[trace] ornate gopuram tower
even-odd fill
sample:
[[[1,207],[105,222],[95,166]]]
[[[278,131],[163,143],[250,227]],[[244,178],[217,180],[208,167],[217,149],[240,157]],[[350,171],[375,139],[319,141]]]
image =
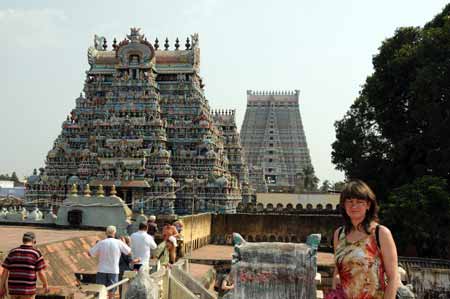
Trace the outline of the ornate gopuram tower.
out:
[[[251,185],[259,192],[293,192],[297,176],[303,173],[303,169],[307,166],[312,166],[299,109],[299,90],[291,91],[255,91],[247,90],[247,107],[241,131],[241,138],[245,156],[247,159]]]
[[[240,184],[243,204],[244,203],[256,202],[256,197],[255,190],[250,187],[249,180],[249,174],[247,165],[244,157],[240,140],[240,135],[237,128],[235,114],[235,110],[225,110],[215,110],[212,112],[214,124],[218,127],[222,134],[225,142],[224,147],[229,164],[229,168],[231,172],[237,179]]]
[[[54,143],[53,149],[49,151],[44,168],[29,177],[26,198],[29,202],[41,201],[56,205],[65,198],[71,185],[77,184],[82,191],[88,184],[93,191],[103,185],[107,193],[114,185],[119,196],[135,211],[142,209],[148,213],[167,214],[182,214],[211,211],[233,213],[241,199],[241,183],[235,172],[230,171],[222,133],[214,123],[208,102],[204,95],[202,80],[199,75],[200,57],[198,34],[187,38],[184,51],[176,39],[174,50],[169,50],[169,41],[165,40],[164,49],[160,49],[158,38],[152,45],[137,28],[132,28],[127,38],[118,43],[115,38],[110,50],[104,37],[95,36],[94,47],[88,48],[88,60],[90,68],[86,73],[84,92],[76,100],[76,105],[62,125],[62,131]]]

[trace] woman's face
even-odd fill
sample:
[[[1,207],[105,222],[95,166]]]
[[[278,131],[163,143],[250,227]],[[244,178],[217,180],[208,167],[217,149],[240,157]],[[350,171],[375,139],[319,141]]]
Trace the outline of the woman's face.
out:
[[[364,199],[348,198],[349,199],[345,199],[344,203],[345,207],[345,210],[347,214],[350,218],[352,220],[363,220],[367,211],[370,207],[370,202]]]

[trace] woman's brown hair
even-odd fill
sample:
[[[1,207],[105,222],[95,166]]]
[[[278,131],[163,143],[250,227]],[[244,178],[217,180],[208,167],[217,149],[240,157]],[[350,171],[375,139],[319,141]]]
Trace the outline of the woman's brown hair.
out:
[[[370,225],[372,221],[378,221],[378,206],[374,192],[371,189],[366,183],[360,180],[351,180],[347,182],[340,194],[340,205],[341,213],[343,217],[345,226],[345,233],[348,234],[352,230],[353,226],[350,218],[347,214],[345,208],[345,200],[353,198],[358,199],[363,199],[370,202],[370,208],[366,213],[364,218],[361,224],[360,224],[366,233],[370,235]]]

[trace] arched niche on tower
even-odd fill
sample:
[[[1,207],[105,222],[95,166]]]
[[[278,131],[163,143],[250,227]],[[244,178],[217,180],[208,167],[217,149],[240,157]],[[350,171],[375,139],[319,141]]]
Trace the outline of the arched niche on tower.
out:
[[[138,40],[134,40],[134,41],[119,47],[116,53],[116,55],[119,60],[119,67],[128,67],[133,64],[134,66],[138,65],[141,67],[148,68],[152,67],[155,55],[155,51],[150,43],[144,43]]]

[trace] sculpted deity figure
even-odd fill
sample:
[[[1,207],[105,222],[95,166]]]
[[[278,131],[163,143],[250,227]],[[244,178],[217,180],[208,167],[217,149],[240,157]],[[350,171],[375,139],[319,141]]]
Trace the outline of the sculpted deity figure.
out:
[[[120,180],[122,176],[122,171],[121,167],[117,167],[116,169],[116,173],[117,179],[118,179]]]

